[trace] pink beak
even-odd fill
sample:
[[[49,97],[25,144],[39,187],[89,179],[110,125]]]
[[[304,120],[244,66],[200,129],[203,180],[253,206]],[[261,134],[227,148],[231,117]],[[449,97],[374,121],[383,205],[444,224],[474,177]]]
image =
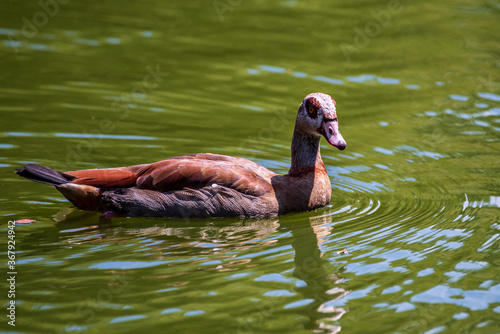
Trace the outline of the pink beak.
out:
[[[336,118],[332,119],[328,119],[324,120],[320,129],[322,134],[327,140],[331,145],[336,147],[340,150],[344,150],[346,147],[346,142],[339,131],[337,119]]]

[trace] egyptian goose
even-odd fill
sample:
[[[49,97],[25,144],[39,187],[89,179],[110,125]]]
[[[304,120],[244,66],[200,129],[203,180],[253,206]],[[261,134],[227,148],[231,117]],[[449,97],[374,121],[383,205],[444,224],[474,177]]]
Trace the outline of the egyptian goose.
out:
[[[62,173],[41,165],[27,164],[14,172],[27,179],[52,185],[77,207],[84,210],[101,211],[107,217],[124,216],[174,217],[271,217],[287,213],[311,210],[327,205],[331,198],[331,184],[320,154],[320,139],[323,135],[329,143],[341,150],[345,149],[346,143],[339,131],[336,110],[336,102],[328,95],[321,93],[312,93],[305,97],[299,108],[291,145],[291,166],[287,175],[276,174],[266,168],[244,158],[205,153],[174,157],[158,162],[127,167],[70,171]]]

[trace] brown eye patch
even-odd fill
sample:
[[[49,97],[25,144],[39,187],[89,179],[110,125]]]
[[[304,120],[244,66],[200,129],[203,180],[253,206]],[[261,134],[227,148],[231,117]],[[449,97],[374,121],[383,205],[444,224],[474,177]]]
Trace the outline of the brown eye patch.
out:
[[[312,118],[316,118],[317,116],[318,109],[319,109],[321,105],[319,101],[314,97],[311,97],[306,100],[306,104],[305,105],[307,114]]]

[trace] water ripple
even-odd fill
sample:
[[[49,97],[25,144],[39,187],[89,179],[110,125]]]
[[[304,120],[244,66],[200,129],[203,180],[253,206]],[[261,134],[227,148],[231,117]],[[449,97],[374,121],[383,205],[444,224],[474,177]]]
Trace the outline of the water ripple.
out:
[[[81,133],[44,133],[22,132],[3,132],[2,135],[8,137],[49,137],[72,138],[79,138],[84,139],[88,138],[105,139],[135,140],[154,140],[158,138],[149,136],[125,135],[117,135],[103,134]]]

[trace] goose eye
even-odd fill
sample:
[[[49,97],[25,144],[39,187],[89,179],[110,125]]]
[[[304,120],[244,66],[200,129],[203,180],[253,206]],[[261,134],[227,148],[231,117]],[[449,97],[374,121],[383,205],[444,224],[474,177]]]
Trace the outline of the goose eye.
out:
[[[319,101],[314,97],[311,97],[306,100],[305,107],[306,111],[309,116],[310,117],[314,119],[317,117],[317,113],[321,106]]]

